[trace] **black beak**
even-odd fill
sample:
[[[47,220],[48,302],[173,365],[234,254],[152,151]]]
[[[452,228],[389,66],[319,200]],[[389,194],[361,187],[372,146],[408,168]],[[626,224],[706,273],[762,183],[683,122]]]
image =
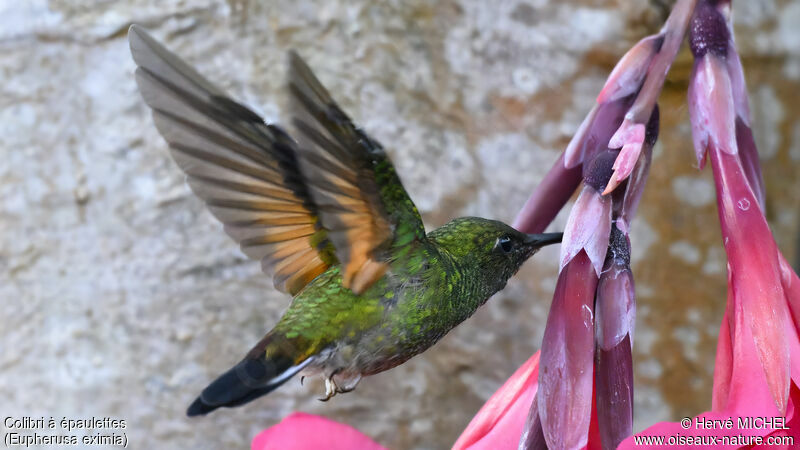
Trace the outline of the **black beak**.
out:
[[[551,244],[559,243],[562,241],[563,233],[545,233],[543,234],[528,234],[526,240],[525,238],[525,243],[532,245],[537,249]]]

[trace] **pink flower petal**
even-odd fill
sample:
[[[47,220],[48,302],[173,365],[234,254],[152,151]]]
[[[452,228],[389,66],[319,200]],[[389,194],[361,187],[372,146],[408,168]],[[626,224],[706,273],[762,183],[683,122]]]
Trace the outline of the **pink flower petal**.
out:
[[[729,288],[728,297],[728,306],[722,320],[718,338],[716,358],[715,362],[712,395],[712,411],[721,411],[725,410],[730,394],[730,390],[733,367],[733,355],[732,332],[729,323],[732,316],[729,312],[733,304],[732,295],[732,290]]]
[[[293,413],[285,418],[279,423],[261,432],[252,440],[251,450],[315,450],[319,449],[334,450],[385,450],[384,448],[352,427],[319,416],[303,413]]]
[[[644,144],[646,132],[645,124],[633,123],[627,117],[622,124],[610,140],[608,144],[610,148],[622,148],[613,166],[614,171],[610,180],[603,193],[603,196],[609,194],[620,184],[629,177],[639,159]]]
[[[642,148],[642,144],[632,143],[622,147],[613,172],[608,184],[602,192],[603,195],[607,195],[614,191],[631,173],[635,164],[639,157]]]
[[[714,55],[709,54],[696,61],[690,81],[689,94],[689,107],[698,165],[702,167],[703,161],[707,147],[712,143],[725,152],[731,154],[737,154],[734,105],[730,78],[724,61]]]
[[[732,333],[732,361],[727,400],[723,399],[721,394],[715,396],[721,412],[735,413],[742,415],[757,415],[766,416],[783,414],[778,408],[771,392],[768,381],[768,375],[762,367],[759,358],[754,337],[754,330],[750,325],[750,321],[740,313],[733,313],[733,321],[729,323]],[[738,308],[734,300],[734,311]]]
[[[709,138],[709,134],[707,128],[709,121],[707,114],[698,104],[701,100],[700,95],[698,91],[702,89],[696,75],[698,71],[698,63],[696,62],[693,68],[688,89],[688,104],[691,120],[692,137],[698,168],[702,170],[705,166]]]
[[[586,445],[592,413],[591,409],[593,398],[594,327],[592,309],[597,282],[597,275],[586,252],[580,252],[560,272],[543,338],[539,378],[538,407],[544,435],[549,447],[561,449],[579,449]]]
[[[595,153],[607,149],[607,143],[622,121],[628,108],[629,108],[634,99],[633,95],[612,102],[595,105],[576,133],[565,151],[565,168],[571,168],[591,160]]]
[[[744,75],[742,65],[733,41],[733,33],[731,29],[730,33],[731,37],[728,47],[728,56],[726,60],[728,72],[730,76],[734,103],[737,116],[743,121],[746,126],[750,127],[750,112]]]
[[[728,442],[741,436],[751,440],[753,436],[764,436],[769,433],[769,429],[754,430],[738,428],[738,415],[711,412],[707,412],[691,419],[693,425],[688,429],[684,429],[680,423],[670,422],[660,422],[635,435],[628,438],[619,445],[618,450],[638,450],[644,448],[651,450],[673,450],[677,448],[698,448],[723,450],[721,449],[732,450],[749,446],[745,445],[724,445],[724,442]],[[733,425],[730,429],[724,426],[696,426],[697,422],[711,423],[716,420],[718,424],[730,420]],[[726,441],[720,440],[722,436],[726,437]],[[663,443],[659,443],[659,439],[663,439]],[[753,417],[748,414],[745,418]]]
[[[759,407],[748,408],[746,404],[740,404],[744,409],[735,411],[727,410],[723,411],[707,412],[692,418],[688,428],[683,423],[667,422],[658,423],[627,439],[619,445],[618,450],[634,450],[644,448],[650,449],[701,448],[728,449],[751,448],[751,445],[735,445],[736,439],[745,439],[744,444],[755,442],[755,438],[764,439],[768,436],[798,436],[800,432],[800,418],[796,412],[796,406],[800,400],[800,391],[792,383],[791,396],[787,409],[784,424],[789,430],[775,429],[778,427],[750,427],[746,421],[758,417],[781,417],[771,401],[766,402],[766,410]],[[793,445],[781,446],[755,446],[755,448],[786,449],[795,449],[800,437],[795,437]],[[733,445],[724,445],[726,441],[735,443]],[[740,418],[744,420],[740,426]],[[657,440],[663,438],[663,443]],[[672,443],[667,439],[673,439]]]
[[[520,439],[518,450],[547,450],[547,444],[544,437],[543,431],[538,409],[538,399],[534,396],[534,401],[530,408]]]
[[[532,403],[538,387],[539,365],[539,352],[537,352],[510,377],[489,399],[474,417],[453,446],[453,450],[470,449],[474,450],[483,449],[516,449],[520,438],[528,411]]]
[[[619,148],[626,145],[635,144],[641,145],[644,141],[645,133],[645,125],[640,123],[636,123],[627,118],[625,119],[615,133],[610,139],[608,145],[609,148]],[[615,169],[619,168],[621,162],[616,162],[614,166]]]
[[[633,416],[633,370],[632,351],[630,335],[625,335],[623,339],[616,345],[609,349],[598,348],[596,357],[597,361],[595,369],[596,379],[596,409],[603,412],[598,417],[599,431],[601,435],[601,441],[607,449],[615,448],[624,439],[632,434]]]
[[[638,208],[638,205],[644,190],[652,158],[652,151],[658,137],[660,122],[660,111],[657,103],[654,108],[645,130],[645,140],[642,151],[631,174],[626,187],[622,204],[622,208],[616,221],[617,226],[626,236],[629,232],[629,226]]]
[[[636,44],[624,55],[613,69],[597,99],[598,104],[616,100],[634,93],[640,89],[654,56],[658,53],[663,41],[663,35],[653,35],[643,39]]]
[[[781,412],[785,410],[789,386],[789,351],[787,343],[785,323],[789,320],[789,313],[781,282],[777,247],[758,203],[744,176],[742,168],[736,156],[719,150],[712,144],[710,152],[717,192],[718,211],[730,269],[730,287],[733,291],[733,320],[730,324],[735,337],[740,336],[744,322],[752,333],[758,358],[774,401]],[[743,356],[735,354],[739,342],[737,337],[733,341],[734,356],[733,382],[743,378],[737,374],[736,364]],[[736,395],[732,385],[731,398]]]
[[[632,334],[635,318],[634,286],[632,272],[624,265],[620,263],[607,265],[598,282],[595,312],[597,321],[596,330],[597,344],[602,349],[608,351],[617,346],[627,335]]]
[[[690,442],[704,444],[701,448],[736,449],[751,446],[741,445],[723,445],[720,438],[724,436],[729,439],[743,437],[752,441],[753,437],[780,436],[794,436],[793,444],[777,446],[756,446],[755,448],[795,449],[800,441],[800,414],[797,414],[797,407],[800,403],[800,393],[795,382],[791,383],[790,395],[785,416],[785,425],[789,430],[777,429],[769,426],[760,428],[743,423],[743,427],[739,428],[739,418],[750,419],[757,417],[778,417],[782,415],[777,409],[766,386],[766,381],[763,371],[759,370],[755,350],[751,349],[736,356],[735,363],[741,365],[743,370],[734,381],[734,389],[741,391],[736,401],[717,411],[707,412],[691,419],[691,425],[687,428],[679,423],[664,422],[653,425],[635,436],[627,439],[617,448],[621,450],[630,450],[642,448],[655,449],[666,449],[681,448]],[[744,331],[739,342],[753,346],[753,340],[746,322],[740,322],[741,327]],[[726,421],[731,419],[731,427],[717,425],[698,427],[698,421],[705,423],[710,420]],[[800,344],[794,343],[792,355],[800,355]],[[683,437],[683,443],[674,442],[670,445],[666,439]],[[661,437],[665,438],[664,444],[657,444],[655,440]],[[797,336],[793,334],[794,339],[797,343]]]
[[[600,195],[595,189],[589,186],[584,186],[572,210],[567,222],[561,247],[560,262],[560,271],[582,250],[586,252],[598,277],[602,269],[607,251],[611,227],[611,216],[612,204],[611,199]]]
[[[742,165],[748,181],[758,200],[759,206],[763,212],[765,205],[765,190],[758,153],[752,131],[739,116],[736,120],[736,139]]]

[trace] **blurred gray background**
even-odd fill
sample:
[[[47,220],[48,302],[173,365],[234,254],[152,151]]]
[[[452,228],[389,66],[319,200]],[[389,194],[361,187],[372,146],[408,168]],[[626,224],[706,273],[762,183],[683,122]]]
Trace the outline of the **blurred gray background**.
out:
[[[126,37],[128,24],[139,23],[215,82],[273,122],[283,119],[285,50],[298,49],[353,118],[386,146],[430,230],[459,215],[477,215],[509,221],[570,139],[618,58],[637,40],[660,29],[672,1],[577,0],[437,1],[298,0],[288,1],[156,0],[0,1],[0,399],[0,416],[124,417],[132,448],[245,448],[256,433],[297,409],[351,424],[390,448],[448,448],[481,405],[538,347],[555,282],[558,248],[548,248],[537,255],[501,293],[430,351],[389,372],[363,380],[356,392],[320,404],[321,380],[292,381],[268,397],[241,408],[189,421],[183,411],[207,382],[234,363],[273,325],[290,300],[276,291],[257,263],[247,260],[187,188],[137,92]],[[684,49],[673,68],[662,96],[662,128],[650,180],[632,236],[639,308],[635,342],[637,431],[656,421],[695,414],[709,407],[715,342],[725,300],[725,258],[720,242],[711,175],[694,169],[685,94],[692,58]],[[737,37],[750,89],[755,130],[768,188],[768,219],[786,256],[796,255],[800,198],[800,3],[787,0],[734,1]],[[561,214],[552,228],[562,228],[567,215]]]

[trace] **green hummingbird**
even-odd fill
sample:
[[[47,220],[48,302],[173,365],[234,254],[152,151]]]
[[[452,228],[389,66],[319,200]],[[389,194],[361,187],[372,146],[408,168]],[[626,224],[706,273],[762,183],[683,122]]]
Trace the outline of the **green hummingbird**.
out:
[[[474,217],[458,218],[426,234],[418,212],[381,145],[352,123],[300,57],[289,52],[289,88],[295,140],[279,126],[266,123],[259,115],[232,99],[135,24],[128,33],[139,89],[178,166],[186,173],[188,186],[200,197],[247,256],[261,261],[264,272],[273,275],[275,287],[294,296],[290,306],[271,331],[237,364],[210,384],[187,410],[189,416],[203,415],[220,407],[240,406],[272,391],[297,373],[323,375],[326,387],[325,399],[354,389],[361,377],[394,368],[430,347],[502,288],[524,261],[545,245],[561,242],[562,233],[524,234],[501,222]]]

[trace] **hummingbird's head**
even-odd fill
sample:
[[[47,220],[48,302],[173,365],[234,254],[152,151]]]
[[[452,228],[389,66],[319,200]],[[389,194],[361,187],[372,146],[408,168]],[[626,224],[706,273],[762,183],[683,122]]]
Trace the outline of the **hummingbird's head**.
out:
[[[503,288],[507,280],[514,275],[523,263],[543,246],[560,242],[563,233],[533,234],[526,234],[518,231],[502,222],[475,217],[462,217],[454,220],[430,233],[429,238],[454,257],[456,263],[466,272],[479,279],[494,292]]]

